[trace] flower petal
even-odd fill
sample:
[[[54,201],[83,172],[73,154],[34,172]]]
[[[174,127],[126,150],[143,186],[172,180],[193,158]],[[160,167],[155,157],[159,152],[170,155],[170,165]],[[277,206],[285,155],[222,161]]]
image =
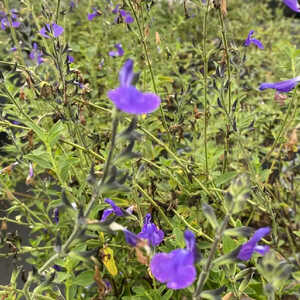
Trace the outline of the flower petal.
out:
[[[267,89],[270,88],[275,89],[279,92],[288,92],[292,90],[297,85],[300,80],[300,76],[297,77],[292,79],[279,82],[271,83],[262,83],[259,88],[261,90]]]
[[[300,6],[298,2],[298,0],[283,0],[284,4],[294,11],[296,12],[300,12]]]
[[[119,73],[119,76],[120,86],[130,86],[131,83],[134,76],[133,67],[133,60],[129,59],[124,63],[124,64]]]
[[[159,107],[160,103],[160,98],[154,94],[150,93],[143,93],[139,91],[133,86],[123,87],[122,86],[114,90],[108,91],[108,96],[113,102],[117,108],[125,112],[133,114],[144,114],[149,113],[155,111]]]
[[[54,23],[52,25],[53,35],[55,38],[59,36],[64,32],[64,28]]]
[[[252,238],[251,237],[251,241],[255,242],[255,243],[259,242],[262,238],[270,233],[271,229],[270,227],[265,227],[261,228],[255,231],[255,232]]]
[[[104,222],[110,214],[111,214],[115,211],[112,209],[105,209],[102,214],[102,216],[100,222]]]
[[[264,46],[263,45],[259,40],[255,39],[251,39],[251,43],[255,44],[258,48],[263,49],[264,49]]]
[[[258,252],[259,254],[264,255],[269,251],[270,247],[268,246],[263,246],[257,245],[256,247],[255,245],[254,251]]]

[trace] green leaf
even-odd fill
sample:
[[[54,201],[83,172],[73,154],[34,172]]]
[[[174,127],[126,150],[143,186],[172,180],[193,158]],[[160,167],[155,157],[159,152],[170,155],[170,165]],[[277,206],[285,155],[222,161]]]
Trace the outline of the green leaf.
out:
[[[238,173],[234,171],[230,171],[232,172],[227,172],[221,175],[216,178],[215,183],[216,186],[221,186],[219,185],[225,184],[229,182],[234,178],[236,177]]]
[[[63,124],[60,120],[53,125],[48,133],[48,142],[52,148],[55,144],[56,144],[59,138],[61,133],[62,133],[64,129],[64,125]]]
[[[237,245],[236,241],[229,237],[230,236],[224,235],[223,238],[223,250],[224,254],[228,254],[229,253],[237,247]]]
[[[73,280],[72,284],[73,283],[72,285],[77,285],[81,286],[86,287],[90,285],[94,282],[94,272],[92,271],[86,271],[81,273]]]
[[[51,169],[52,167],[52,165],[50,161],[50,158],[47,152],[46,153],[43,149],[39,148],[39,149],[34,150],[30,153],[24,156],[27,159],[38,164],[41,167],[45,169]]]
[[[182,248],[186,247],[185,246],[185,243],[183,233],[181,230],[175,227],[173,231],[173,233],[176,237],[176,241],[178,245]]]
[[[171,298],[173,294],[173,290],[171,290],[169,289],[162,297],[163,300],[167,300],[171,299]]]

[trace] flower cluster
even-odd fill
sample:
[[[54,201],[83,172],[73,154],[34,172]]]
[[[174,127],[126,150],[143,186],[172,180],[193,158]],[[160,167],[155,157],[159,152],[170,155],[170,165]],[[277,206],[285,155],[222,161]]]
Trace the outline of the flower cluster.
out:
[[[124,10],[119,8],[120,6],[118,3],[115,8],[112,11],[113,15],[114,14],[120,15],[123,19],[125,23],[129,24],[134,22],[134,20],[130,13]],[[118,21],[118,15],[115,20],[115,23],[119,22]]]
[[[4,30],[8,27],[12,27],[17,28],[22,24],[18,21],[18,17],[17,12],[15,9],[13,9],[10,11],[12,23],[10,25],[9,19],[6,13],[4,12],[0,12],[0,17],[1,29]]]
[[[63,27],[60,26],[55,23],[51,23],[53,24],[47,24],[40,30],[40,34],[44,37],[46,38],[50,38],[51,37],[47,34],[51,33],[52,34],[54,38],[56,38],[61,35],[64,31]]]

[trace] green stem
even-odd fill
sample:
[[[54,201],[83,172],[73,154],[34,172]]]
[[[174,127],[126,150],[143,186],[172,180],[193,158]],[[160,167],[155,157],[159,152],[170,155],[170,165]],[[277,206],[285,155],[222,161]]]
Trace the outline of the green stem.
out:
[[[128,0],[129,5],[134,15],[137,25],[140,37],[142,43],[146,58],[148,67],[150,72],[152,82],[155,93],[156,94],[158,95],[158,91],[157,89],[153,71],[149,56],[149,55],[145,39],[142,29],[140,25],[139,18],[138,18],[135,10],[132,4],[132,0]],[[163,126],[165,129],[167,133],[168,139],[169,144],[173,146],[174,149],[173,141],[171,137],[170,131],[166,121],[165,115],[161,105],[160,106],[160,111],[162,119]]]
[[[227,226],[231,216],[231,212],[234,206],[234,200],[232,206],[232,207],[226,215],[222,224],[219,228],[218,232],[216,234],[215,239],[211,248],[209,255],[203,268],[200,274],[199,275],[195,291],[193,295],[193,300],[195,300],[199,299],[200,294],[203,289],[205,283],[209,274],[209,272],[212,266],[213,260],[214,257],[217,250],[218,245],[222,238],[224,232]]]
[[[156,208],[164,219],[169,226],[173,229],[174,226],[173,225],[169,220],[167,216],[165,215],[163,211],[157,203],[149,196],[139,184],[135,182],[134,185],[135,186],[136,186],[139,191],[143,193],[143,195],[150,201],[152,205],[156,207]]]
[[[206,9],[204,17],[203,30],[203,50],[204,70],[204,75],[203,73],[204,79],[204,140],[205,160],[205,164],[206,176],[208,179],[209,175],[208,160],[207,137],[208,119],[208,111],[207,90],[207,83],[208,67],[207,46],[207,26],[208,14],[210,2],[210,0],[208,0],[206,5]]]
[[[226,30],[225,26],[224,19],[221,9],[221,5],[218,11],[219,20],[221,27],[221,32],[224,49],[226,58],[227,73],[228,87],[228,106],[227,110],[229,117],[231,114],[231,73],[230,66],[229,51],[227,39]],[[228,164],[229,144],[230,121],[228,122],[226,126],[226,130],[225,147],[224,155],[223,174],[227,169]]]

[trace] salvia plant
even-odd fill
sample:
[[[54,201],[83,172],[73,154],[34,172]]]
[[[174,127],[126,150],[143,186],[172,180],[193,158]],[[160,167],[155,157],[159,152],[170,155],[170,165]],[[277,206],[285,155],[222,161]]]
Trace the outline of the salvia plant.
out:
[[[0,201],[0,299],[16,300],[131,299],[221,299],[225,300],[242,299],[300,299],[300,229],[299,200],[300,160],[299,135],[300,125],[298,84],[300,80],[300,6],[297,0],[230,0],[119,0],[71,1],[5,0],[0,3]]]

